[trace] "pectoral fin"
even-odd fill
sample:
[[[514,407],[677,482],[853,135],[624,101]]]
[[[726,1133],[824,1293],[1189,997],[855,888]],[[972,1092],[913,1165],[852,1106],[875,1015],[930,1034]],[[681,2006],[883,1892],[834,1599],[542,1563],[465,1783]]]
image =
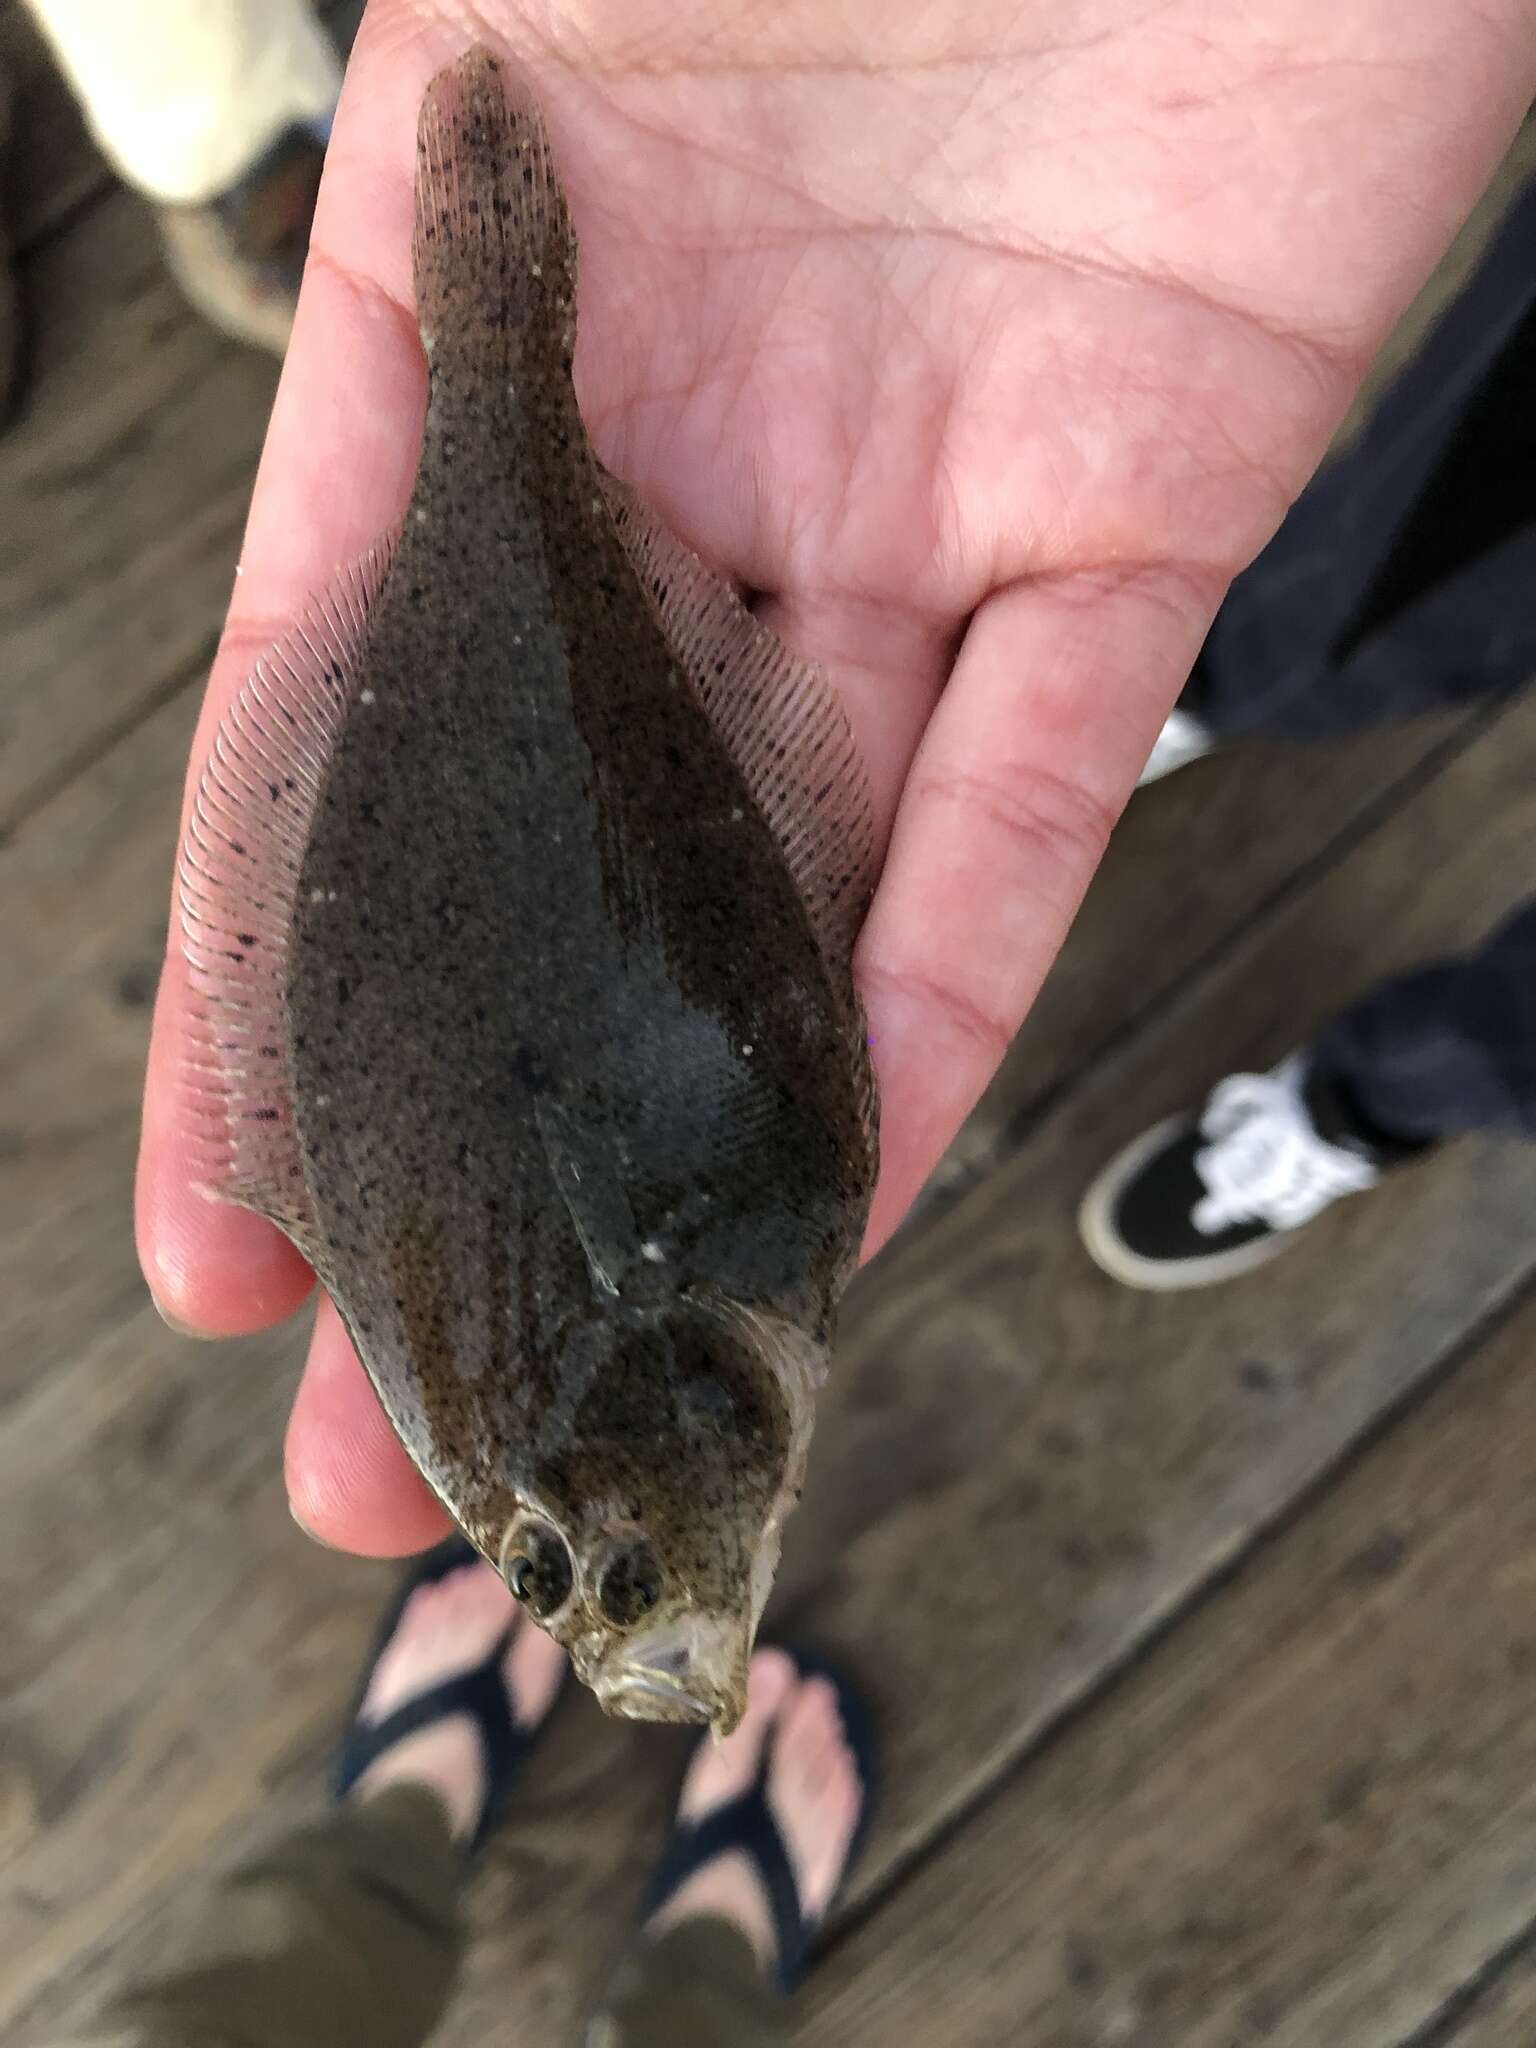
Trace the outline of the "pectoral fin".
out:
[[[642,1261],[642,1238],[610,1146],[563,1103],[547,1094],[536,1104],[536,1120],[553,1179],[582,1244],[595,1282],[606,1294],[619,1295],[627,1275]]]

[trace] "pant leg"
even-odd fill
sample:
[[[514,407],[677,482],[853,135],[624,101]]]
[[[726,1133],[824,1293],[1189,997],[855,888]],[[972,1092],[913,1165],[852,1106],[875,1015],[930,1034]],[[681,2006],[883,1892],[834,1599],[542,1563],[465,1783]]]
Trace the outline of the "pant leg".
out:
[[[306,124],[326,133],[341,83],[341,59],[310,0],[27,0],[75,91],[104,154],[123,178],[160,203],[201,205],[237,183],[288,129]]]
[[[1536,671],[1536,232],[1536,180],[1520,190],[1466,285],[1388,389],[1356,440],[1328,463],[1296,502],[1271,544],[1235,582],[1207,638],[1184,702],[1220,737],[1260,733],[1299,739],[1321,738],[1516,689]]]
[[[589,2022],[582,2048],[784,2048],[791,2036],[791,2001],[767,1983],[752,1945],[739,1930],[725,1920],[699,1918],[681,1922],[654,1941],[639,1944],[621,1969],[601,2011]]]
[[[444,2007],[460,1955],[459,1863],[441,1802],[423,1788],[397,1786],[366,1802],[348,1804],[284,1838],[211,1886],[174,1954],[145,1979],[112,1999],[95,2023],[57,2043],[57,2048],[341,2048],[354,2042],[372,2048],[415,2048],[426,2039]]]
[[[1536,1138],[1536,901],[1524,905],[1474,953],[1423,967],[1377,988],[1335,1021],[1316,1045],[1313,1070],[1339,1086],[1368,1122],[1394,1137],[1418,1142],[1478,1130],[1513,1132]]]

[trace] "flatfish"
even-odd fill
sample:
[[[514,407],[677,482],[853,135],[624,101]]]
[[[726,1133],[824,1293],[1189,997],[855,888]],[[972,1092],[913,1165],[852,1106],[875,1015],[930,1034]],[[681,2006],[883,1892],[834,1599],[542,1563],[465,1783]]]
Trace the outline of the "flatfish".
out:
[[[427,1482],[612,1713],[734,1727],[785,1516],[797,1497],[839,1297],[857,1257],[877,1166],[876,1092],[850,962],[876,864],[863,773],[838,699],[596,461],[574,401],[575,241],[542,123],[525,90],[485,51],[472,51],[428,87],[419,128],[414,277],[431,389],[419,470],[401,527],[337,578],[255,670],[218,733],[196,797],[180,865],[183,941],[198,998],[201,1082],[186,1099],[211,1189],[274,1220],[302,1250],[335,1302],[394,1427]]]

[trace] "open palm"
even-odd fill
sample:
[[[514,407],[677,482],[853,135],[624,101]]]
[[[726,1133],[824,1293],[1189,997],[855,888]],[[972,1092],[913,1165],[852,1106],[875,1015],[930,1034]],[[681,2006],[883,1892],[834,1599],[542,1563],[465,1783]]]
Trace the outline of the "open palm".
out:
[[[195,768],[247,668],[309,593],[399,514],[413,474],[426,388],[409,275],[414,122],[426,80],[474,39],[496,43],[531,79],[548,116],[582,246],[579,394],[598,452],[842,688],[869,767],[889,852],[857,959],[882,1083],[884,1171],[869,1243],[889,1233],[997,1064],[1060,943],[1105,841],[1230,579],[1259,549],[1318,460],[1373,351],[1469,209],[1533,94],[1533,0],[949,0],[776,0],[776,4],[373,0],[354,54],[330,156],[302,303],[253,503],[242,572],[192,757]],[[151,1289],[174,1319],[211,1334],[262,1327],[298,1305],[311,1276],[270,1225],[203,1196],[173,1138],[172,1079],[186,1052],[187,978],[173,944],[156,1017],[140,1168],[139,1234]],[[335,1316],[323,1306],[289,1436],[289,1485],[302,1520],[330,1542],[384,1552],[429,1542],[443,1519],[386,1426]]]

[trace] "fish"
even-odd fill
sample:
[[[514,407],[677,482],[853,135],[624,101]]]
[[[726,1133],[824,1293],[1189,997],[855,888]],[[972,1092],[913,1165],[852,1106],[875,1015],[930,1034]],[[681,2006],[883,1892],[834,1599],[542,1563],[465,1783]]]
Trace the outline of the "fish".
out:
[[[205,1189],[271,1219],[298,1247],[335,1303],[394,1430],[430,1488],[611,1714],[732,1729],[744,1709],[748,1662],[804,1467],[841,1295],[856,1263],[878,1166],[878,1096],[851,958],[874,885],[876,853],[869,792],[845,711],[822,671],[792,654],[593,454],[574,395],[577,241],[533,93],[497,57],[477,47],[432,80],[419,113],[413,267],[429,394],[418,469],[400,525],[333,578],[251,673],[217,732],[196,789],[179,862],[180,930],[196,1011],[184,1126]]]

